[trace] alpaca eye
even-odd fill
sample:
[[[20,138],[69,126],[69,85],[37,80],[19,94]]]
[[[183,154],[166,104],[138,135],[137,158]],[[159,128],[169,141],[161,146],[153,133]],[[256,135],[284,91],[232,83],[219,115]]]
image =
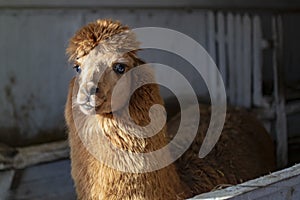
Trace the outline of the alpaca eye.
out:
[[[126,66],[125,64],[120,63],[116,63],[115,65],[114,63],[113,69],[116,73],[121,74],[123,74],[125,72]]]
[[[81,67],[78,65],[77,65],[73,67],[77,73],[80,73],[81,71]]]

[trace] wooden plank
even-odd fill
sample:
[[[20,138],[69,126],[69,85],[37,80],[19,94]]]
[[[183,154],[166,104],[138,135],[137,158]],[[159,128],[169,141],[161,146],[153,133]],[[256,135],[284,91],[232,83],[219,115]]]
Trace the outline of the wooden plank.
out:
[[[225,17],[223,13],[222,12],[218,12],[217,15],[217,25],[218,33],[217,31],[218,45],[218,66],[223,79],[224,85],[227,86],[227,80],[226,61],[226,53],[225,46],[226,42],[225,33]]]
[[[209,11],[207,14],[208,27],[207,25],[208,31],[207,39],[208,45],[208,51],[212,59],[216,62],[216,40],[215,21],[215,16],[213,12]],[[217,85],[217,76],[215,73],[215,71],[211,65],[211,62],[207,62],[208,72],[211,90],[214,93],[210,94],[211,96],[216,95],[217,95],[216,90],[218,86]]]
[[[229,187],[225,189],[199,195],[191,199],[199,199],[203,200],[214,199],[223,200],[227,199],[236,200],[252,199],[259,200],[264,200],[268,199],[273,200],[279,200],[283,199],[290,200],[300,200],[300,164],[299,164],[292,167],[273,173],[269,175],[252,180],[235,186]]]
[[[207,40],[206,31],[206,12],[201,11],[197,11],[197,27],[200,27],[198,28],[197,28],[197,32],[199,35],[198,40],[201,45],[206,49],[207,49],[207,43],[206,45]]]
[[[215,16],[213,12],[212,11],[208,11],[210,12],[207,12],[207,16],[208,24],[207,28],[208,28],[208,46],[208,51],[213,60],[216,61],[216,51],[215,40],[216,36],[215,23]]]
[[[191,30],[193,29],[194,30],[190,32],[195,32],[197,36],[193,37],[193,35],[188,32],[181,32],[189,35],[199,43],[206,50],[208,49],[207,38],[208,38],[207,31],[207,25],[208,27],[207,20],[207,12],[202,10],[196,10],[198,11],[193,11],[192,15],[194,15],[193,20],[195,22],[195,26],[190,26]],[[188,70],[184,70],[184,72],[187,72],[191,75],[185,77],[189,79],[190,84],[192,85],[194,90],[198,96],[207,96],[207,92],[206,85],[200,78],[199,80],[199,76],[195,76],[195,75],[194,71]],[[205,56],[206,61],[200,61],[204,64],[201,67],[203,71],[204,72],[200,75],[202,76],[206,74],[208,75],[208,68],[209,67],[205,66],[205,62],[207,63],[208,59],[207,61],[207,56]],[[185,25],[190,22],[192,22],[191,21],[190,17],[187,17],[187,19],[183,25],[183,27],[189,27]],[[195,58],[200,56],[195,54]]]
[[[235,61],[236,79],[237,79],[235,88],[236,90],[236,105],[241,106],[243,106],[243,86],[244,82],[243,71],[243,63],[242,59],[243,51],[242,44],[243,40],[242,29],[242,20],[240,15],[236,15],[235,18],[235,33],[236,31],[235,40]]]
[[[59,161],[31,167],[30,167],[23,170],[18,182],[11,191],[11,199],[17,200],[26,199],[44,199],[48,200],[52,199],[61,200],[76,199],[72,180],[70,174],[70,161],[68,160]]]
[[[68,141],[58,141],[60,142],[55,142],[38,145],[28,147],[16,148],[17,153],[13,157],[7,157],[7,161],[6,163],[4,159],[2,165],[0,165],[0,170],[7,169],[20,169],[33,165],[45,162],[48,162],[69,157],[69,152]]]
[[[253,27],[252,31],[253,35],[253,58],[252,56],[253,62],[253,104],[258,107],[262,106],[263,93],[262,88],[262,49],[261,45],[262,39],[262,34],[260,17],[256,15],[256,16],[253,17]]]
[[[282,47],[283,49],[282,40],[282,22],[280,17],[273,16],[272,21],[273,41],[276,43],[275,48],[273,52],[273,60],[274,82],[274,94],[276,110],[276,118],[275,125],[276,129],[277,153],[277,163],[278,167],[285,167],[288,162],[288,142],[287,127],[287,123],[285,105],[284,79],[283,68]]]
[[[242,23],[243,23],[242,27],[243,31],[242,30],[243,40],[243,49],[242,54],[243,52],[242,59],[243,64],[240,66],[242,69],[242,75],[243,81],[241,82],[243,87],[241,92],[242,96],[242,105],[247,108],[251,108],[251,97],[252,97],[251,93],[252,75],[251,71],[252,67],[252,61],[251,57],[252,53],[251,51],[252,47],[251,42],[251,21],[249,15],[248,16],[247,14],[243,16]]]
[[[228,70],[228,74],[229,94],[229,102],[232,104],[236,104],[236,84],[237,86],[236,79],[237,75],[236,74],[236,69],[235,54],[236,52],[234,51],[235,47],[235,28],[234,17],[232,13],[228,13],[227,18],[227,36],[228,50],[227,48],[228,54],[228,65],[229,63]]]
[[[14,173],[13,169],[8,171],[1,171],[0,174],[0,199],[2,200],[7,199],[9,190],[13,179]]]
[[[134,8],[138,7],[145,8],[206,8],[221,8],[244,9],[265,9],[288,10],[299,10],[300,4],[298,1],[292,1],[294,2],[279,0],[266,0],[262,1],[258,0],[247,1],[225,0],[188,0],[190,1],[182,0],[166,0],[162,1],[158,0],[147,1],[135,0],[125,0],[121,1],[115,0],[106,1],[92,0],[87,0],[83,1],[77,0],[69,1],[71,0],[53,0],[49,1],[33,0],[0,0],[0,7],[17,8],[28,8],[26,7],[35,8],[55,8],[59,7],[68,8],[117,8],[121,7],[124,8]]]

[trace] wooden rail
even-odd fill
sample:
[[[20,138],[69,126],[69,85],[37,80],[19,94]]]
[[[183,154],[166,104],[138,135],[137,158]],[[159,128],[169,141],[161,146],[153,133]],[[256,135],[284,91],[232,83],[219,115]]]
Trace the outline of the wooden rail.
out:
[[[0,153],[0,170],[17,169],[22,169],[29,166],[41,163],[54,161],[57,160],[67,158],[69,157],[69,147],[67,141],[58,141],[60,142],[55,142],[38,145],[26,147],[19,148],[15,148],[3,147]],[[14,153],[6,153],[8,152],[16,152]]]
[[[158,0],[154,0],[150,1],[146,0],[125,0],[121,1],[115,0],[106,1],[92,0],[87,0],[83,1],[77,0],[53,0],[49,1],[39,0],[0,0],[0,8],[68,8],[86,8],[90,9],[101,8],[187,8],[218,9],[222,8],[229,9],[250,9],[257,10],[259,9],[281,11],[296,11],[300,10],[300,2],[295,0],[266,0],[262,1],[258,0],[247,1],[225,0],[183,0],[166,0],[162,1]]]
[[[300,184],[299,186],[300,178],[300,165],[295,165],[295,166],[285,169],[281,171],[275,172],[269,175],[240,184],[235,186],[229,187],[225,189],[199,195],[191,199],[206,200],[216,199],[221,200],[238,200],[251,199],[260,200],[266,199],[279,200],[283,199],[288,200],[296,200],[300,199]]]

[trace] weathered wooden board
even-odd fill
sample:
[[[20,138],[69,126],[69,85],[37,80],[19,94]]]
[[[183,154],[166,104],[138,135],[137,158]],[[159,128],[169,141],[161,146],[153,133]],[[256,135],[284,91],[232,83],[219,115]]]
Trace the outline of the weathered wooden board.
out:
[[[231,104],[236,104],[236,98],[237,94],[236,90],[237,80],[236,82],[237,73],[235,67],[236,66],[235,61],[235,56],[236,52],[234,51],[235,47],[235,33],[236,35],[234,21],[234,16],[232,13],[228,13],[227,18],[227,37],[228,43],[227,47],[228,57],[228,81],[229,79],[228,88],[229,100]]]
[[[8,200],[41,200],[39,199],[48,200],[75,200],[76,198],[72,180],[70,176],[70,160],[64,160],[41,165],[30,167],[23,170],[18,170],[15,177],[14,182],[10,191],[10,195]]]
[[[225,16],[222,12],[218,12],[217,15],[217,31],[218,51],[218,55],[219,59],[218,60],[218,66],[223,79],[224,85],[227,86],[227,75],[226,56],[226,48],[225,50],[226,43],[227,39],[226,41],[225,24]]]
[[[76,0],[71,1],[69,0],[54,0],[50,1],[30,0],[0,0],[0,8],[54,8],[60,7],[67,8],[76,8],[80,9],[85,8],[92,8],[90,9],[99,8],[154,8],[180,8],[178,9],[187,8],[210,8],[217,9],[221,8],[246,9],[255,9],[259,8],[262,9],[281,10],[299,10],[300,4],[298,1],[269,0],[262,1],[258,0],[247,1],[225,0],[212,0],[208,1],[200,0],[166,0],[162,1],[156,0],[149,1],[133,0],[126,0],[120,1],[114,0],[106,1],[88,0],[84,1]]]
[[[241,106],[243,105],[243,87],[244,83],[243,70],[243,61],[242,57],[243,47],[243,41],[242,22],[242,16],[240,15],[236,15],[234,20],[235,30],[236,34],[235,32],[235,65],[234,65],[236,73],[235,72],[235,77],[231,77],[236,79],[236,88],[235,88],[237,93],[236,100],[236,105]]]
[[[215,62],[217,62],[216,40],[216,28],[215,30],[216,24],[216,17],[214,13],[215,12],[209,11],[207,14],[207,19],[208,23],[207,28],[208,28],[207,33],[208,38],[207,39],[208,48],[208,52],[211,57],[214,61]],[[207,68],[209,79],[209,86],[212,93],[210,93],[211,98],[212,97],[216,97],[218,95],[217,92],[218,85],[217,80],[217,75],[214,70],[212,65],[211,62],[207,62]]]
[[[9,147],[9,151],[14,151],[13,155],[9,154],[7,155],[4,153],[8,151],[3,150],[3,152],[0,151],[0,170],[13,169],[21,169],[32,165],[39,164],[45,162],[49,162],[61,159],[65,159],[69,157],[69,148],[68,141],[57,141],[59,142],[55,142],[20,148],[13,148]]]
[[[275,172],[269,175],[240,184],[236,186],[226,188],[226,189],[216,191],[199,195],[191,199],[212,200],[223,200],[227,199],[234,200],[246,200],[250,199],[260,200],[300,200],[300,164],[299,164],[281,171]]]
[[[262,77],[262,43],[261,45],[262,38],[261,25],[261,21],[259,16],[254,16],[253,21],[253,28],[252,33],[253,31],[253,52],[252,56],[253,62],[253,104],[256,106],[261,106],[262,104]]]
[[[10,188],[14,175],[14,171],[12,170],[8,170],[10,171],[1,171],[0,174],[0,200],[3,200],[7,198],[8,192]]]
[[[251,103],[252,92],[251,88],[252,82],[252,57],[251,59],[252,52],[252,48],[251,31],[252,27],[251,25],[251,21],[250,17],[247,14],[243,16],[242,23],[243,23],[242,27],[243,31],[242,30],[243,38],[243,48],[242,54],[243,62],[241,66],[242,70],[243,84],[242,92],[243,90],[242,97],[243,101],[242,106],[247,107],[245,108],[250,108],[252,104]]]
[[[280,17],[276,17],[274,16],[272,20],[273,35],[273,39],[276,45],[275,51],[273,53],[273,60],[274,82],[274,94],[276,114],[276,126],[275,124],[276,132],[276,138],[277,144],[276,148],[277,152],[277,165],[280,167],[285,167],[288,162],[288,140],[287,123],[287,119],[285,106],[285,91],[284,80],[285,78],[283,74],[283,49],[282,38],[283,40],[282,33],[282,21]]]

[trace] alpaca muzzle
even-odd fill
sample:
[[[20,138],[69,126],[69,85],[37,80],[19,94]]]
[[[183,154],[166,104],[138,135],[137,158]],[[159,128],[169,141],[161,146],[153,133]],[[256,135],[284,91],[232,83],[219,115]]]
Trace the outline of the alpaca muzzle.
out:
[[[92,114],[93,111],[95,111],[95,107],[97,106],[96,101],[96,94],[99,93],[99,88],[92,82],[88,82],[90,83],[82,84],[79,88],[79,90],[77,96],[77,103],[79,106],[82,112],[83,112],[86,114]]]

